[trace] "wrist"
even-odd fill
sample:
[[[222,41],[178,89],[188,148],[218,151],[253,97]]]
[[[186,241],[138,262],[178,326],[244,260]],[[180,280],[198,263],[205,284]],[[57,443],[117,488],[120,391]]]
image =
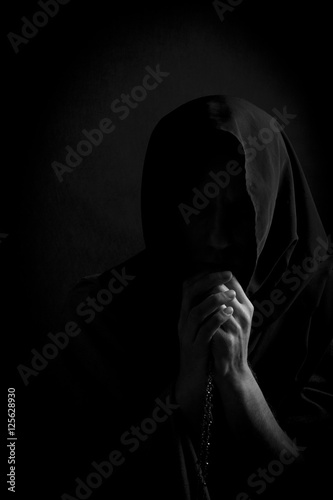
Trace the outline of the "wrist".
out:
[[[233,394],[242,395],[249,395],[253,387],[256,383],[256,380],[249,366],[247,365],[240,370],[234,371],[230,370],[226,373],[222,375],[217,372],[214,376],[214,380],[217,387],[222,397],[228,396]]]

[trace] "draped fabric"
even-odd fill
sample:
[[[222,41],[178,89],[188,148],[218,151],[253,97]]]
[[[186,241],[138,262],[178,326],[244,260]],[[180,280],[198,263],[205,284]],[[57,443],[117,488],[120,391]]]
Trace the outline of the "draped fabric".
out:
[[[106,460],[112,450],[120,451],[124,459],[93,493],[94,498],[141,498],[194,500],[198,498],[197,451],[172,394],[179,367],[179,351],[177,327],[187,250],[180,242],[184,221],[178,205],[194,196],[192,190],[208,174],[205,161],[206,155],[235,160],[245,168],[246,188],[254,208],[254,242],[251,277],[245,290],[255,307],[249,349],[249,362],[267,401],[281,426],[304,450],[304,465],[265,464],[254,449],[240,455],[241,446],[228,431],[219,403],[215,401],[209,477],[204,495],[206,499],[292,498],[304,491],[317,494],[326,487],[331,464],[332,424],[332,245],[323,228],[301,166],[283,128],[275,118],[244,100],[226,96],[207,96],[189,102],[172,111],[156,125],[147,148],[142,185],[142,217],[146,250],[116,268],[118,273],[129,277],[115,283],[114,269],[81,280],[71,292],[64,315],[64,321],[74,320],[80,327],[80,334],[73,338],[54,370],[54,374],[62,388],[60,403],[71,402],[65,426],[58,419],[59,442],[65,442],[66,453],[59,471],[59,482],[64,492],[74,495],[77,476],[83,479],[94,470],[92,463]],[[87,297],[108,301],[100,291],[113,289],[112,300],[97,310],[86,304]],[[258,474],[258,466],[268,470],[269,481]],[[133,434],[133,427],[139,426],[141,435]]]

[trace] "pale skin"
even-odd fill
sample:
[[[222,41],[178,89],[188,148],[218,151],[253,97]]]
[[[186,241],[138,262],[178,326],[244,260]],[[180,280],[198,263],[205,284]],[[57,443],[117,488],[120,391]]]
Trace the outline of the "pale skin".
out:
[[[227,422],[237,441],[249,444],[253,439],[253,444],[260,447],[272,458],[278,458],[281,452],[296,446],[279,425],[267,403],[264,396],[248,363],[248,349],[253,311],[253,306],[237,279],[232,273],[227,271],[201,275],[184,283],[182,305],[178,327],[180,344],[180,371],[176,386],[175,395],[182,412],[188,420],[195,439],[199,437],[203,403],[207,378],[207,364],[210,351],[213,358],[213,375],[217,393],[221,399]]]

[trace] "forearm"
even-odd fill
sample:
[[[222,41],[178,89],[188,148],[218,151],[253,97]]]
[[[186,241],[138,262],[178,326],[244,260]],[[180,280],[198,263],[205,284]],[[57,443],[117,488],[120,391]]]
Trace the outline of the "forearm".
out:
[[[234,380],[231,378],[226,378],[218,381],[218,391],[221,397],[225,415],[229,427],[241,445],[247,448],[262,452],[263,456],[273,459],[278,458],[283,454],[293,453],[300,458],[300,454],[295,445],[292,441],[282,429],[275,418],[251,370],[247,369],[242,376]]]

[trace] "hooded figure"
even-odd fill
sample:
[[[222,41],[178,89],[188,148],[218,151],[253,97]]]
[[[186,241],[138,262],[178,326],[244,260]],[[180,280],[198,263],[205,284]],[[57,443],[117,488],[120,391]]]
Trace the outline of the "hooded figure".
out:
[[[79,332],[64,352],[56,377],[62,377],[72,409],[68,415],[70,432],[63,431],[69,458],[60,471],[63,493],[89,496],[94,489],[94,498],[145,498],[194,500],[198,498],[213,499],[293,498],[305,491],[321,498],[319,491],[324,491],[331,465],[332,421],[332,245],[324,230],[296,155],[277,119],[242,99],[222,96],[207,96],[186,103],[162,118],[151,135],[144,164],[142,187],[142,218],[146,250],[117,268],[80,281],[71,294],[65,318],[79,324]],[[186,289],[222,273],[225,279],[212,283],[187,306],[194,308],[230,291],[235,294],[218,303],[220,324],[207,339],[206,377],[199,399],[199,411],[191,409],[190,396],[178,386],[196,389],[195,363],[179,383],[184,368],[182,358],[188,327],[181,325]],[[253,378],[240,399],[230,392],[216,374],[217,366],[228,377],[231,361],[225,353],[228,326],[240,306],[247,307],[248,333],[240,329],[239,337],[249,335],[242,349],[242,363],[248,364]],[[210,310],[196,327],[196,332],[215,317],[216,308]]]

